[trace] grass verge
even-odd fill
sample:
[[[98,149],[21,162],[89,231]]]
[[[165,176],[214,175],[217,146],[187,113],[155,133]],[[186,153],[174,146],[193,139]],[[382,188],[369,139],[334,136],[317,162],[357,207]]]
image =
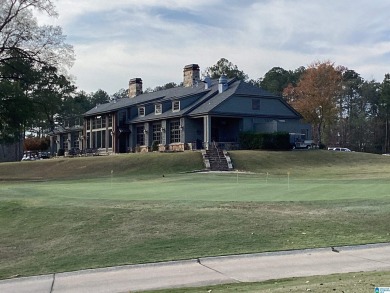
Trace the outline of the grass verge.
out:
[[[147,291],[148,292],[163,293],[167,292],[174,293],[180,293],[184,292],[189,293],[193,293],[210,292],[215,293],[222,292],[226,293],[233,292],[259,293],[266,292],[280,293],[289,292],[320,292],[324,293],[331,292],[346,292],[360,293],[375,292],[375,287],[390,287],[390,272],[361,272],[357,273],[339,274],[324,276],[319,276],[273,280],[264,282],[254,283],[233,284],[193,288],[171,289],[167,290]]]

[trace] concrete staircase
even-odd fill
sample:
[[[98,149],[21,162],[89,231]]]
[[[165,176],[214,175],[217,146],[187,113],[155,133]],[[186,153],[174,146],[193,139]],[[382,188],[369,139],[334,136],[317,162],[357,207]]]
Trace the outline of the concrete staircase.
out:
[[[211,171],[229,171],[233,170],[233,167],[229,156],[227,152],[222,150],[215,147],[213,147],[209,150],[207,150],[202,152],[203,156],[203,158],[206,168],[207,169]]]

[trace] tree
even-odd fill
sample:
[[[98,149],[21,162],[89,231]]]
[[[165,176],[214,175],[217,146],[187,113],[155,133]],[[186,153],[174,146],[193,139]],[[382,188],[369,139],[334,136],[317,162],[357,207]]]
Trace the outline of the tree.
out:
[[[117,92],[113,94],[113,97],[116,99],[121,99],[130,97],[128,95],[128,90],[127,90],[123,88],[121,89]]]
[[[64,65],[70,66],[74,60],[73,47],[65,43],[65,36],[63,36],[61,27],[49,26],[39,26],[36,19],[33,14],[33,10],[43,12],[50,16],[57,16],[52,0],[3,0],[0,4],[0,64],[5,64],[16,58],[21,58],[30,60],[39,65],[48,65],[60,68]],[[17,57],[13,52],[18,52]]]
[[[156,86],[152,91],[154,92],[162,90],[174,88],[179,86],[174,82],[169,82],[162,86]]]
[[[5,140],[18,140],[28,125],[34,126],[46,124],[53,126],[53,112],[58,109],[64,94],[71,86],[65,75],[66,67],[71,65],[74,59],[73,48],[66,43],[60,27],[50,26],[39,26],[33,14],[33,10],[42,12],[50,16],[57,16],[52,0],[2,0],[0,4],[0,84],[1,88],[0,97],[2,104],[0,114],[0,136]]]
[[[331,131],[331,127],[337,120],[338,109],[337,101],[342,89],[342,80],[341,71],[337,68],[329,61],[325,62],[315,62],[308,67],[303,74],[297,86],[297,87],[290,88],[289,92],[285,92],[286,95],[290,97],[291,103],[294,108],[301,113],[306,121],[312,124],[315,130],[314,133],[319,144],[323,144],[323,132],[329,137]]]
[[[384,140],[384,146],[383,151],[386,153],[390,152],[389,151],[389,128],[390,106],[390,73],[386,73],[382,85],[380,99],[380,109],[384,122],[385,135]]]
[[[102,104],[106,103],[110,101],[110,97],[107,92],[101,89],[100,89],[95,92],[96,93],[91,93],[91,97],[90,100],[93,108],[95,105]]]
[[[4,65],[0,65],[0,76],[7,76],[7,78],[0,78],[0,143],[11,143],[19,140],[27,124],[32,121],[33,113],[33,105],[27,94],[27,86],[31,77],[31,68],[32,64],[26,60],[16,58]]]
[[[75,117],[80,116],[84,113],[91,109],[94,105],[91,103],[91,97],[86,92],[82,91],[78,92],[73,95],[68,95],[65,97],[63,99],[60,112],[59,115],[60,120],[65,119],[71,117]]]
[[[34,78],[35,78],[30,88],[30,95],[34,104],[35,116],[34,126],[43,129],[53,130],[55,125],[55,116],[60,113],[61,109],[62,101],[71,95],[75,90],[75,86],[63,75],[58,73],[57,68],[50,66],[45,66],[40,70],[35,72]]]
[[[206,68],[204,75],[206,75],[210,76],[210,78],[214,79],[218,79],[221,75],[225,75],[228,78],[237,78],[238,80],[242,80],[244,81],[248,80],[248,75],[243,72],[243,71],[239,70],[237,66],[233,64],[226,59],[225,58],[221,58],[216,64],[210,67]]]
[[[256,80],[250,80],[249,83],[262,88],[268,91],[277,95],[282,95],[285,88],[290,86],[292,87],[296,87],[299,81],[302,74],[305,70],[305,67],[302,66],[293,71],[291,70],[286,70],[280,67],[274,67],[265,74],[263,78],[260,78]]]

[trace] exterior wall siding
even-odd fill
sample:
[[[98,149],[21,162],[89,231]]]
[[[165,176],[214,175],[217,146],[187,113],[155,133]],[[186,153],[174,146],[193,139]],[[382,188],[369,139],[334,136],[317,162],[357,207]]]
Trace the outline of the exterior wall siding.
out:
[[[298,118],[296,114],[281,101],[277,99],[258,98],[254,97],[234,96],[227,100],[215,109],[216,111],[221,112],[240,114],[251,115],[279,116],[294,117]],[[252,105],[253,100],[260,100],[260,105],[259,110],[253,110]]]

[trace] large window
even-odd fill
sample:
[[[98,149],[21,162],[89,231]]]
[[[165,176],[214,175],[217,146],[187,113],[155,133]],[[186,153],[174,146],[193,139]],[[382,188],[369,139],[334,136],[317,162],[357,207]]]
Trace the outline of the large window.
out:
[[[106,130],[102,130],[100,131],[96,131],[92,132],[92,148],[104,148],[106,147],[105,143],[106,139]]]
[[[86,136],[87,134],[86,147],[89,148],[112,148],[113,143],[112,139],[113,117],[112,113],[111,114],[103,115],[96,116],[86,120],[87,126],[91,125],[93,128],[87,127],[87,131]],[[126,113],[121,112],[118,116],[120,122],[124,124],[126,121]],[[106,134],[109,134],[108,141],[106,135]],[[78,146],[74,143],[73,148]],[[72,139],[72,142],[76,141]]]
[[[172,121],[170,124],[170,141],[171,143],[175,143],[180,142],[180,132],[181,134],[180,125],[180,121]]]
[[[161,137],[162,139],[161,132],[161,123],[155,123],[152,125],[153,135],[153,141],[157,141],[160,145],[162,141]]]
[[[144,126],[137,126],[136,131],[137,129],[137,145],[145,145],[145,139]]]

